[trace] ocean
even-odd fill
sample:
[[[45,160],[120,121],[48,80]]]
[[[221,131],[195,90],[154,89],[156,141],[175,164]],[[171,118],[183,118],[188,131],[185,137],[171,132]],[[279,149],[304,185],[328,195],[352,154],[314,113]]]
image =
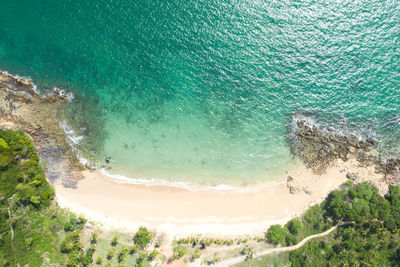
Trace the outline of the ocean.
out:
[[[84,1],[60,0],[56,1],[22,0],[7,1],[0,0],[0,69],[32,79],[41,93],[45,94],[57,87],[74,94],[74,98],[63,111],[60,125],[66,129],[81,156],[101,166],[107,166],[110,174],[140,181],[156,181],[216,185],[220,184],[243,185],[261,182],[282,177],[295,161],[290,151],[290,128],[293,114],[303,114],[314,118],[323,124],[332,125],[342,131],[374,136],[382,141],[379,149],[389,155],[400,153],[400,2],[376,0],[344,1],[235,1],[229,0],[189,1],[152,0]]]

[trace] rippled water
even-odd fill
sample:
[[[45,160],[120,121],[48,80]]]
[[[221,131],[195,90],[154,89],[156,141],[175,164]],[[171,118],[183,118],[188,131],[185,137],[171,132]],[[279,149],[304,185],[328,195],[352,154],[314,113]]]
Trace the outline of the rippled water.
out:
[[[43,92],[55,86],[74,91],[75,99],[66,109],[64,116],[77,135],[85,135],[79,146],[86,156],[91,155],[104,165],[104,156],[110,156],[113,172],[131,177],[157,178],[212,183],[248,183],[276,177],[292,162],[287,137],[291,114],[298,112],[313,114],[321,121],[334,124],[347,119],[347,124],[338,126],[377,136],[384,141],[380,148],[395,154],[400,150],[400,87],[400,1],[229,1],[225,0],[195,1],[127,1],[66,1],[15,0],[0,2],[0,69],[32,77]]]

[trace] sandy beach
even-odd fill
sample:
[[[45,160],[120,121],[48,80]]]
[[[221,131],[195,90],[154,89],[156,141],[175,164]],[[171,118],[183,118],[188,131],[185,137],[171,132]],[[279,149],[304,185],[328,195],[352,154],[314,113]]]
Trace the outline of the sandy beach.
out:
[[[357,173],[360,180],[379,181],[382,177],[376,173],[373,167],[359,167],[355,159],[344,162],[339,160],[322,175],[314,175],[311,170],[304,167],[298,167],[289,174],[295,179],[291,183],[295,192],[291,194],[286,180],[273,181],[256,187],[261,190],[254,191],[248,187],[249,192],[205,190],[191,191],[184,189],[165,186],[149,186],[117,183],[97,171],[85,171],[81,174],[86,178],[78,182],[77,188],[66,188],[60,183],[55,184],[57,199],[60,206],[76,213],[85,215],[89,219],[100,223],[106,228],[117,228],[121,230],[134,231],[142,224],[153,230],[167,234],[171,238],[177,238],[190,235],[201,234],[209,236],[224,236],[261,235],[273,224],[283,224],[291,218],[302,213],[310,205],[321,202],[329,193],[347,180],[346,175],[349,171]]]

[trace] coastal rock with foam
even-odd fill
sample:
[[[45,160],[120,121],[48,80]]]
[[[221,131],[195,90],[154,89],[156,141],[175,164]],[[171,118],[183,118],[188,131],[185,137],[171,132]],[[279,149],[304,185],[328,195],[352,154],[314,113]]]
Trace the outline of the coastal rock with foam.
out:
[[[8,127],[21,130],[28,134],[32,139],[38,151],[40,157],[46,166],[45,170],[47,179],[53,183],[60,179],[64,186],[75,187],[77,182],[80,178],[78,170],[82,169],[81,165],[70,145],[68,143],[64,132],[59,126],[59,114],[62,109],[69,99],[68,95],[56,89],[51,93],[46,96],[39,95],[36,91],[36,86],[27,78],[21,78],[4,72],[0,74],[0,122],[3,127]]]
[[[294,139],[292,143],[292,152],[303,161],[306,166],[311,169],[317,174],[321,174],[331,165],[336,161],[340,159],[346,162],[350,159],[355,159],[359,162],[361,166],[375,166],[376,172],[384,174],[387,183],[396,185],[400,183],[400,159],[396,158],[385,158],[378,150],[379,140],[371,137],[363,137],[352,133],[348,134],[344,134],[332,127],[322,127],[317,123],[309,118],[305,117],[295,117],[293,120],[293,129]],[[349,174],[349,179],[356,180],[355,174]]]

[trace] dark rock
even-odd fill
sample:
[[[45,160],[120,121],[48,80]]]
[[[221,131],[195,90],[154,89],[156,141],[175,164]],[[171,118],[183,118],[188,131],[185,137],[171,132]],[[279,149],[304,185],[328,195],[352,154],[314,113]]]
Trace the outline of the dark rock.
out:
[[[337,159],[341,159],[344,161],[355,157],[362,160],[366,159],[366,153],[371,150],[376,142],[373,142],[372,139],[367,139],[370,141],[362,141],[359,136],[353,134],[349,136],[345,136],[336,131],[333,127],[329,127],[320,129],[316,124],[310,125],[306,119],[302,120],[297,120],[294,132],[296,139],[292,144],[293,145],[292,150],[296,156],[300,157],[308,168],[312,168],[315,173],[323,173],[329,165]]]
[[[375,146],[379,145],[379,141],[373,138],[367,138],[366,141],[374,146]]]
[[[357,174],[355,173],[348,172],[346,175],[346,178],[353,181],[357,182],[358,180],[359,179]]]
[[[293,186],[289,186],[289,191],[291,194],[295,194],[299,191],[298,190],[297,188]]]

